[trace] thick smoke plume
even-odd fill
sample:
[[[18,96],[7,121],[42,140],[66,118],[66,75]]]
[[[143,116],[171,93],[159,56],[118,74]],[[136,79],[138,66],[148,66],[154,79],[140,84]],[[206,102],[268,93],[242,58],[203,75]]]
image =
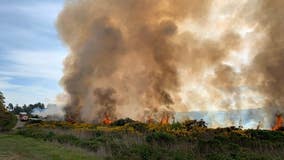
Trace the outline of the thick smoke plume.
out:
[[[265,94],[266,102],[265,107],[269,121],[274,121],[275,115],[280,114],[284,114],[284,71],[283,73],[284,65],[284,15],[284,10],[282,9],[284,6],[284,1],[280,0],[274,0],[272,1],[263,1],[259,10],[257,13],[259,20],[259,30],[265,31],[266,36],[263,40],[263,46],[259,52],[254,59],[252,66],[252,72],[256,72],[257,78],[260,79],[258,86],[257,86],[261,92]]]
[[[107,114],[112,118],[129,117],[139,120],[145,120],[148,116],[157,119],[166,114],[171,115],[175,112],[220,110],[234,111],[234,116],[230,115],[226,116],[224,125],[234,124],[236,115],[240,117],[238,121],[248,118],[241,114],[237,115],[235,111],[251,108],[273,108],[266,111],[271,115],[284,110],[283,102],[284,88],[284,74],[280,71],[284,66],[284,57],[282,44],[283,19],[283,11],[284,3],[280,0],[269,1],[265,0],[231,0],[227,1],[219,0],[212,1],[208,0],[125,0],[121,1],[113,0],[68,0],[58,19],[57,26],[62,39],[70,47],[70,53],[65,61],[64,75],[61,82],[69,98],[66,108],[66,115],[73,119],[91,122],[101,121],[102,117]],[[271,118],[255,116],[255,122],[264,121],[270,125]],[[214,115],[206,115],[218,126],[222,125]],[[255,114],[245,114],[250,116]]]

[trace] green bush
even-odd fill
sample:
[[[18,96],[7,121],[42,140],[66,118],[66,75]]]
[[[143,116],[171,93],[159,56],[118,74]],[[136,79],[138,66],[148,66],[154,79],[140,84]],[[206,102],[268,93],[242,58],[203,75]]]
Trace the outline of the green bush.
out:
[[[127,127],[130,127],[135,128],[133,129],[139,132],[142,132],[143,133],[148,131],[148,127],[147,124],[139,122],[135,122],[127,124]]]
[[[155,142],[153,141],[160,142],[167,142],[165,143],[173,142],[175,139],[175,137],[171,134],[164,132],[154,132],[146,136],[146,141],[150,143]]]
[[[154,151],[151,146],[145,145],[135,145],[137,146],[132,146],[132,149],[134,153],[139,155],[140,159],[144,160],[148,160],[153,159],[153,154],[157,152],[156,151],[154,152]]]
[[[17,119],[15,115],[11,113],[4,111],[2,111],[4,112],[0,111],[0,131],[8,131],[12,129],[14,126],[15,128],[16,122],[17,124]]]
[[[36,138],[38,139],[42,139],[46,141],[50,141],[54,140],[56,136],[53,132],[49,131],[48,132],[38,129],[21,129],[17,131],[17,134],[22,135],[28,137]]]
[[[170,128],[173,130],[181,130],[185,128],[183,124],[179,122],[178,122],[171,124]]]
[[[150,148],[150,147],[145,146],[141,146],[140,149],[140,155],[143,160],[149,160],[151,156],[153,153],[153,152]]]
[[[284,137],[284,133],[280,131],[276,131],[260,130],[248,130],[247,133],[252,139],[270,140],[272,140],[283,141]]]

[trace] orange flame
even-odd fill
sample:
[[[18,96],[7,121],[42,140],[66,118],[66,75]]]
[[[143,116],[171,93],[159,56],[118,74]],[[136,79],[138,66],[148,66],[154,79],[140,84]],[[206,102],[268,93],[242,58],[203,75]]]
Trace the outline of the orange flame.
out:
[[[280,115],[280,114],[276,116],[276,120],[274,126],[273,125],[272,130],[277,130],[282,127],[284,121],[282,115]]]
[[[104,115],[103,124],[108,125],[112,123],[111,119],[110,119],[108,114],[106,112]]]
[[[161,120],[160,123],[162,125],[169,124],[169,115],[164,115]]]
[[[151,124],[154,122],[152,117],[150,116],[148,116],[147,119],[146,123]]]

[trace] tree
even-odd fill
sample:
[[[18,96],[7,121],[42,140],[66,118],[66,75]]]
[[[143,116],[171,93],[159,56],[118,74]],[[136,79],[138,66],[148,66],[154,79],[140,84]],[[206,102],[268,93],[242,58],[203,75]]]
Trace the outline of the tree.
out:
[[[35,109],[37,108],[42,110],[42,109],[46,108],[45,107],[43,103],[38,103],[34,104],[29,104],[28,107],[25,103],[22,107],[17,104],[17,105],[13,107],[13,110],[10,110],[15,114],[19,114],[21,112],[25,112],[30,115],[34,110]]]
[[[14,107],[12,103],[9,103],[8,106],[9,111],[13,111],[14,109]]]
[[[21,108],[17,103],[16,106],[15,106],[13,111],[11,111],[15,114],[20,114],[18,113],[23,112],[22,106]]]
[[[4,112],[6,110],[5,107],[5,98],[2,92],[0,92],[0,112]]]
[[[11,129],[16,125],[17,119],[15,115],[9,112],[5,109],[5,98],[2,92],[0,92],[0,131],[6,131]]]

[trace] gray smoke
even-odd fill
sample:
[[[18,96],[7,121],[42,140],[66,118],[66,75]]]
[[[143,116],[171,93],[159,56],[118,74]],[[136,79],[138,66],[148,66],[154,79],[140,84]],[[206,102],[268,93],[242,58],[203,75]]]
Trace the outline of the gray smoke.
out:
[[[68,0],[58,19],[57,26],[62,39],[70,49],[70,53],[64,62],[64,74],[61,83],[69,97],[65,108],[67,116],[73,119],[91,122],[100,121],[105,113],[109,114],[111,118],[128,117],[142,121],[148,115],[158,117],[166,113],[171,114],[176,111],[205,110],[218,109],[228,111],[240,110],[250,108],[270,107],[266,112],[270,115],[283,110],[284,76],[281,70],[284,66],[284,60],[282,43],[283,17],[283,2],[279,0],[271,1],[263,0],[217,1],[201,0],[125,0],[121,1],[113,0]],[[224,123],[231,124],[235,116],[228,115]],[[256,116],[256,122],[266,120]],[[230,112],[236,114],[240,112]],[[272,118],[268,118],[269,123]]]

